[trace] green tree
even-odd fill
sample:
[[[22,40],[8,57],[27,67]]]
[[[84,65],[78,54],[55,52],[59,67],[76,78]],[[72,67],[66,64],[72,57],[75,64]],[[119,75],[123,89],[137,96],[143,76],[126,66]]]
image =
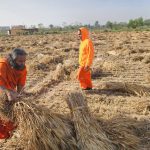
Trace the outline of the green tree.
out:
[[[112,29],[113,27],[113,23],[109,21],[107,21],[106,26],[108,28]]]
[[[144,20],[144,25],[149,26],[150,26],[150,19],[146,19],[148,20]]]
[[[139,19],[138,17],[135,21],[137,22],[137,26],[143,26],[144,24],[143,18],[141,16]]]
[[[54,28],[54,26],[55,25],[51,24],[49,26],[50,29]]]
[[[131,28],[136,28],[137,26],[135,20],[131,20],[133,19],[129,20],[128,27]]]
[[[99,21],[95,21],[94,26],[96,28],[100,27]]]
[[[38,28],[44,28],[44,25],[41,23],[39,23],[38,26]]]
[[[135,28],[139,27],[144,25],[144,22],[142,17],[139,18],[132,20],[133,19],[129,20],[128,27]]]

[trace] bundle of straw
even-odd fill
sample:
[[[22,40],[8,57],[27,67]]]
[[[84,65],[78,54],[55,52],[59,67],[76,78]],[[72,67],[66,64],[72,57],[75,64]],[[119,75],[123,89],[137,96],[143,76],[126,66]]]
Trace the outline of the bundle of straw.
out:
[[[1,92],[0,95],[0,118],[3,120],[7,121],[11,119],[11,116],[13,104],[12,102],[8,101],[8,97],[6,93],[7,91],[5,91],[5,90]]]
[[[69,93],[66,99],[69,107],[71,110],[71,112],[75,128],[77,139],[77,143],[80,150],[114,150],[115,148],[115,147],[107,137],[104,132],[99,125],[97,121],[93,119],[88,109],[87,103],[82,93],[76,92],[71,92],[73,93]]]
[[[140,139],[141,138],[137,137],[135,131],[134,133],[134,129],[136,129],[139,124],[137,126],[135,120],[129,119],[126,118],[126,119],[116,117],[108,121],[101,121],[98,119],[96,120],[100,123],[99,124],[103,129],[106,133],[107,135],[114,145],[116,145],[117,149],[120,150],[135,150],[139,149]],[[144,122],[143,125],[141,126],[144,126]]]
[[[108,82],[110,83],[105,83],[104,88],[106,89],[118,91],[124,92],[132,94],[139,96],[150,96],[150,89],[147,87],[135,84],[132,84],[120,82]]]
[[[36,94],[40,94],[44,92],[54,85],[57,84],[62,81],[62,80],[67,78],[65,73],[65,69],[63,65],[62,64],[58,64],[56,68],[56,70],[55,70],[49,74],[40,82],[32,88],[29,90],[28,91],[29,93]]]
[[[17,123],[18,122],[19,123],[18,128],[20,133],[20,137],[18,141],[17,142],[17,146],[19,147],[23,147],[24,150],[61,150],[75,150],[76,148],[76,143],[74,138],[73,137],[72,127],[70,123],[67,119],[56,114],[54,114],[50,113],[48,109],[47,109],[42,106],[37,106],[28,101],[21,101],[14,104],[13,115]]]

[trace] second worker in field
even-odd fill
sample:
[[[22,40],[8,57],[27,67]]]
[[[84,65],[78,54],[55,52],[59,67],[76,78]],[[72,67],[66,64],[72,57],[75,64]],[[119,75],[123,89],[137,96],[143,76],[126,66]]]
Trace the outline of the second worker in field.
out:
[[[89,32],[87,28],[83,27],[79,29],[78,33],[79,37],[81,40],[79,51],[79,67],[77,75],[77,79],[79,80],[81,89],[86,90],[91,90],[93,86],[92,84],[91,77],[91,70],[90,68],[92,64],[94,56],[94,49],[93,44],[90,38],[89,37]]]

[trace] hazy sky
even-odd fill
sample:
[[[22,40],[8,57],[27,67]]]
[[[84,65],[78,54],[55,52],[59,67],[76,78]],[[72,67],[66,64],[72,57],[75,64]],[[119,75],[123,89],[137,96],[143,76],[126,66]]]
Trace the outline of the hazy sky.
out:
[[[58,25],[62,25],[64,21],[68,24],[77,23],[82,22],[80,23],[87,24],[94,24],[95,21],[98,20],[100,24],[104,24],[107,20],[120,22],[125,21],[127,21],[134,18],[141,17],[141,16],[145,19],[146,19],[150,18],[150,0],[90,0],[35,0],[0,0],[0,26],[7,25],[15,25],[19,24],[30,25],[36,25],[40,23],[42,23],[46,26],[50,24]]]

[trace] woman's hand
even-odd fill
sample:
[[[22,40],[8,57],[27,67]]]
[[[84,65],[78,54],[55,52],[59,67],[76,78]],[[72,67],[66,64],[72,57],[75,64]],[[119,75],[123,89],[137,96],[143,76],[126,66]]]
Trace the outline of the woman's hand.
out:
[[[7,91],[6,93],[8,97],[8,101],[13,101],[17,100],[18,94],[17,92],[13,91]]]

